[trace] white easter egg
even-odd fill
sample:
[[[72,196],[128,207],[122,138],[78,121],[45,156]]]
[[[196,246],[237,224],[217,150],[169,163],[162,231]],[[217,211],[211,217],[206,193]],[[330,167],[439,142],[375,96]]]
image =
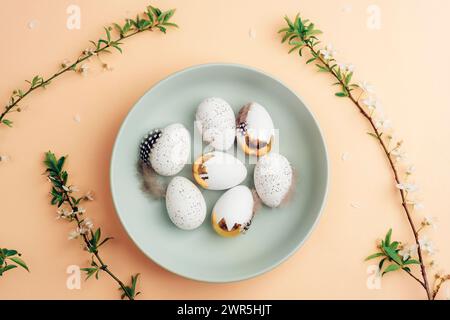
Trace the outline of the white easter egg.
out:
[[[238,115],[236,123],[237,123],[237,139],[239,144],[245,153],[251,155],[261,156],[268,153],[271,150],[275,132],[273,122],[267,110],[261,105],[255,102],[251,102],[242,107]]]
[[[288,194],[290,192],[293,181],[293,170],[288,160],[283,156],[277,153],[270,153],[260,158],[255,166],[254,175],[254,182],[257,193],[263,203],[270,207],[277,207],[281,204]]]
[[[157,173],[164,176],[171,176],[176,174],[181,171],[189,159],[190,151],[190,135],[187,129],[182,124],[176,123],[168,126],[161,130],[159,129],[154,130],[147,134],[142,141],[140,147],[140,160],[152,167],[155,171]]]
[[[235,129],[235,115],[230,105],[223,99],[215,97],[203,99],[197,109],[196,116],[196,125],[202,135],[203,141],[207,142],[215,149],[224,151],[229,149],[234,144],[236,132]]]
[[[195,161],[193,165],[193,174],[194,178],[199,185],[206,189],[213,190],[225,190],[240,184],[245,178],[247,174],[247,169],[241,161],[235,157],[227,153],[216,151],[204,154]]]
[[[199,189],[189,180],[183,177],[177,176],[172,179],[167,187],[166,196],[166,206],[169,217],[174,224],[179,228],[185,230],[191,230],[200,226],[206,218],[206,204],[203,196]]]
[[[220,235],[226,237],[234,237],[246,231],[250,225],[254,214],[254,202],[253,195],[250,189],[243,185],[239,185],[225,192],[217,201],[212,212],[212,224],[215,231]]]

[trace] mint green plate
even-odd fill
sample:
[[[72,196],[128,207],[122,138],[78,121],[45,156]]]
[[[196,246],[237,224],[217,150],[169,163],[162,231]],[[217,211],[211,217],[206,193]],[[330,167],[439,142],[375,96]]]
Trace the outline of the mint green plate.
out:
[[[313,116],[299,97],[279,81],[264,73],[245,66],[229,64],[208,64],[191,67],[176,73],[161,81],[146,92],[130,111],[120,129],[113,149],[110,173],[112,195],[118,215],[128,234],[145,255],[164,268],[179,275],[192,279],[211,282],[228,282],[242,280],[259,275],[275,267],[295,252],[308,237],[318,220],[326,197],[328,180],[328,162],[325,144],[318,125]],[[228,101],[236,112],[247,102],[256,101],[265,106],[272,117],[275,127],[279,129],[279,151],[288,158],[298,174],[296,190],[291,202],[281,208],[276,209],[262,208],[256,215],[249,231],[244,235],[234,238],[222,238],[213,231],[209,215],[214,204],[223,192],[202,190],[207,203],[208,215],[202,226],[192,231],[183,231],[175,227],[168,218],[164,200],[155,200],[141,191],[139,178],[136,168],[140,140],[152,128],[162,128],[171,123],[178,122],[184,124],[194,135],[194,117],[197,106],[202,99],[210,96],[218,96]],[[245,184],[252,187],[254,165],[248,164],[248,176]],[[180,174],[192,180],[191,166],[187,165]]]

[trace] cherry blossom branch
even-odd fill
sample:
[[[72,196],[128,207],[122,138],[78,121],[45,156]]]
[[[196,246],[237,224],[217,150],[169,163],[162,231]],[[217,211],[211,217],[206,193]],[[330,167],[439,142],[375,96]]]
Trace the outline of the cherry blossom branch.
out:
[[[40,88],[46,88],[53,80],[70,71],[75,71],[84,74],[88,67],[82,63],[94,56],[98,56],[102,53],[109,52],[108,49],[113,48],[122,53],[121,41],[146,31],[152,31],[157,29],[166,34],[167,27],[179,27],[170,21],[176,10],[161,11],[160,9],[148,6],[147,11],[142,15],[137,15],[136,19],[126,19],[126,22],[122,26],[116,23],[111,26],[105,28],[105,38],[100,38],[97,42],[91,41],[92,47],[85,50],[82,53],[74,62],[63,62],[60,70],[48,78],[44,78],[38,75],[34,76],[31,81],[26,81],[30,86],[25,90],[19,89],[15,89],[12,94],[2,113],[0,113],[0,123],[12,128],[13,122],[5,117],[12,112],[22,112],[19,104],[25,98],[33,92]],[[118,34],[117,39],[112,39],[111,33],[114,29]],[[108,64],[103,64],[104,69],[108,69]]]
[[[314,62],[319,72],[330,73],[336,81],[333,85],[338,86],[341,90],[334,94],[338,97],[347,97],[368,122],[371,129],[370,135],[378,141],[390,167],[401,201],[401,205],[413,234],[415,243],[414,247],[406,248],[398,241],[391,242],[391,229],[379,246],[380,251],[370,256],[366,260],[377,258],[382,258],[379,265],[380,271],[385,261],[394,262],[387,266],[382,274],[400,269],[405,271],[423,287],[429,300],[433,299],[436,295],[431,292],[427,271],[423,255],[423,250],[432,253],[433,249],[431,243],[419,238],[419,232],[425,226],[431,225],[426,218],[418,230],[413,220],[410,206],[420,205],[408,199],[408,194],[417,190],[417,185],[405,181],[401,181],[396,160],[402,156],[399,150],[403,141],[398,141],[394,148],[390,149],[392,136],[382,130],[388,125],[388,120],[375,118],[374,113],[378,106],[378,102],[369,94],[372,90],[371,86],[365,82],[357,84],[351,82],[353,75],[353,66],[337,63],[334,58],[335,52],[330,45],[322,49],[317,48],[320,42],[316,35],[321,34],[309,20],[303,20],[297,15],[293,22],[286,16],[287,26],[279,31],[283,36],[282,42],[287,41],[291,47],[289,53],[296,51],[302,56],[302,50],[308,50],[311,57],[307,60],[307,64]],[[422,279],[418,278],[411,273],[410,265],[419,265]],[[413,251],[417,252],[418,260],[410,259]],[[406,178],[412,173],[407,170]],[[439,291],[440,285],[435,289]]]
[[[131,276],[131,285],[127,286],[111,271],[100,255],[99,248],[113,237],[102,238],[101,228],[97,228],[94,232],[94,226],[91,220],[84,216],[85,210],[80,205],[82,201],[86,201],[93,200],[92,194],[89,193],[77,199],[74,195],[78,188],[68,184],[68,173],[63,169],[65,163],[66,157],[57,158],[52,152],[47,152],[44,161],[48,178],[52,185],[51,193],[52,198],[50,203],[58,207],[58,213],[57,218],[70,222],[76,223],[76,229],[69,234],[69,239],[74,239],[81,238],[87,251],[92,254],[90,267],[80,269],[86,273],[86,280],[95,274],[97,280],[101,271],[106,272],[113,280],[117,282],[122,293],[122,299],[126,297],[130,300],[134,300],[140,292],[136,292],[137,281],[139,274]]]

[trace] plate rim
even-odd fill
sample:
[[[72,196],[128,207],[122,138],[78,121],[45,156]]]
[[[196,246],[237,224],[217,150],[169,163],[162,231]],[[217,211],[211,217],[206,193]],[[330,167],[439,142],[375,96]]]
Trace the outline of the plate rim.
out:
[[[115,138],[110,158],[109,175],[109,181],[111,196],[115,212],[123,228],[136,247],[150,260],[160,267],[172,273],[187,279],[207,283],[232,283],[247,280],[264,274],[276,268],[286,261],[296,253],[310,237],[312,233],[316,228],[323,214],[328,198],[330,179],[330,167],[328,150],[321,127],[315,116],[308,107],[301,95],[296,92],[279,79],[266,72],[251,66],[235,63],[203,63],[189,66],[177,71],[171,73],[155,83],[148,88],[133,105],[128,111],[120,126]],[[117,155],[118,142],[128,121],[133,111],[147,93],[175,77],[180,75],[198,69],[211,67],[232,67],[258,73],[273,80],[281,85],[291,92],[303,105],[313,120],[315,125],[318,129],[319,137],[323,147],[325,158],[325,188],[323,198],[319,209],[310,229],[302,240],[297,244],[282,258],[272,263],[266,267],[256,272],[252,272],[232,279],[201,278],[181,273],[165,265],[144,251],[129,231],[126,226],[119,212],[114,190],[113,185],[113,163]]]

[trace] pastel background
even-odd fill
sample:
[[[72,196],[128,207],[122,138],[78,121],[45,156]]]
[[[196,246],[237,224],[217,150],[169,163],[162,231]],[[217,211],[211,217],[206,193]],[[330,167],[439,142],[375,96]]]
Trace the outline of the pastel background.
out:
[[[435,258],[442,268],[450,269],[450,207],[448,200],[450,185],[450,125],[450,113],[448,21],[450,2],[446,0],[383,0],[287,1],[154,0],[152,4],[165,8],[178,8],[173,20],[182,27],[163,36],[157,33],[142,34],[125,42],[123,55],[115,53],[104,58],[115,70],[103,71],[93,60],[89,75],[66,74],[45,90],[38,92],[24,102],[28,107],[22,114],[13,114],[14,129],[0,128],[0,154],[9,156],[9,161],[0,163],[0,246],[20,249],[31,270],[31,274],[19,269],[8,272],[0,281],[0,299],[25,298],[54,299],[117,299],[117,286],[105,274],[98,280],[82,281],[80,290],[69,290],[66,286],[68,265],[87,265],[90,257],[81,250],[79,242],[66,240],[71,226],[55,219],[55,209],[49,206],[48,185],[43,175],[42,154],[48,150],[69,155],[68,166],[73,182],[82,190],[94,190],[97,200],[86,205],[89,214],[104,231],[116,239],[102,249],[109,266],[123,279],[136,272],[141,272],[140,290],[144,299],[212,298],[233,299],[249,298],[296,299],[424,299],[424,291],[405,274],[391,274],[385,277],[380,290],[371,290],[366,286],[368,265],[362,259],[374,250],[375,240],[393,226],[395,238],[412,241],[387,162],[378,145],[366,133],[368,126],[348,101],[334,97],[330,77],[316,72],[295,55],[288,55],[276,32],[283,24],[283,14],[295,15],[299,11],[324,31],[323,40],[334,44],[342,61],[355,63],[357,78],[373,82],[398,135],[404,139],[408,157],[417,169],[416,176],[426,208],[424,212],[439,219],[438,229],[430,234],[440,249]],[[267,274],[243,282],[217,285],[187,280],[166,271],[148,260],[128,238],[115,213],[109,189],[109,163],[113,143],[122,120],[139,97],[160,79],[185,67],[208,62],[232,62],[256,67],[280,79],[302,96],[321,126],[328,146],[331,168],[329,199],[321,221],[305,245],[286,262]],[[142,11],[149,1],[89,0],[3,1],[0,13],[0,71],[0,101],[6,102],[11,91],[35,74],[48,75],[53,73],[62,61],[76,56],[103,32],[102,26]],[[72,4],[81,7],[81,30],[66,29],[67,7]],[[368,6],[376,4],[381,10],[380,30],[368,28]],[[439,297],[445,298],[446,290]]]

